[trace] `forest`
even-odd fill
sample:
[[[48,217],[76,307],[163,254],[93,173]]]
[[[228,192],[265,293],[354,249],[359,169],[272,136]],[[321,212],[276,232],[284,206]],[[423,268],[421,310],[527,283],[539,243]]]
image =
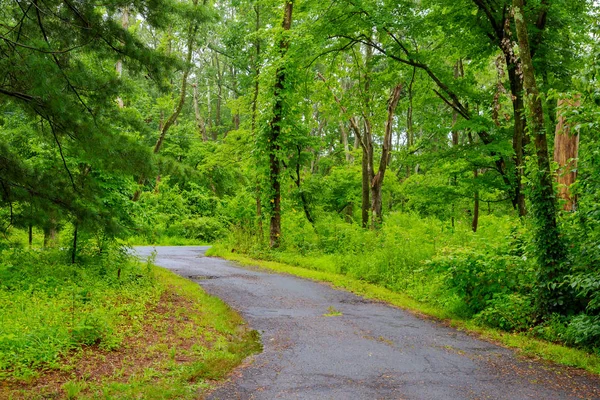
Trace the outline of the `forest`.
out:
[[[130,256],[130,246],[212,244],[211,254],[228,258],[237,255],[345,276],[403,294],[447,317],[580,350],[590,357],[600,357],[600,8],[594,0],[109,0],[0,0],[0,361],[0,378],[25,379],[56,366],[65,354],[92,345],[114,349],[132,332],[124,327],[169,290],[149,263],[139,263]],[[231,340],[232,326],[218,334]]]

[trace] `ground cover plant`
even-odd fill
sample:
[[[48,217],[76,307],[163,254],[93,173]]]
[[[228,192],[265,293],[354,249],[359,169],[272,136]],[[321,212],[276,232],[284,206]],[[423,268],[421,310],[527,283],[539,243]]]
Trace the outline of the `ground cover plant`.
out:
[[[67,262],[65,252],[55,251],[44,252],[22,250],[4,250],[2,254],[1,272],[0,349],[1,398],[23,399],[55,397],[60,398],[129,398],[136,397],[168,399],[195,398],[214,381],[222,378],[248,355],[260,350],[259,338],[245,324],[241,317],[216,298],[206,295],[198,285],[148,263],[141,263],[126,253],[114,249],[86,260],[86,264],[75,266]]]

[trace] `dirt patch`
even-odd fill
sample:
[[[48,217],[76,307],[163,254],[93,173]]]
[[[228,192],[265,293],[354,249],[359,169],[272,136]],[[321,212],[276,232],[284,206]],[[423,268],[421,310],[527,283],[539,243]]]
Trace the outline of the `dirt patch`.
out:
[[[162,295],[156,306],[149,308],[143,317],[144,321],[133,334],[125,338],[119,348],[111,351],[102,349],[97,346],[89,346],[64,358],[60,370],[43,371],[40,376],[28,382],[6,380],[0,383],[0,399],[61,399],[68,396],[62,385],[70,381],[78,381],[95,384],[105,384],[109,382],[124,383],[150,369],[159,374],[167,371],[168,365],[174,363],[184,364],[196,362],[200,357],[194,349],[202,348],[210,348],[210,344],[196,332],[210,330],[193,321],[201,320],[202,312],[192,300],[178,294],[174,287],[168,287]],[[84,391],[80,394],[91,394]]]

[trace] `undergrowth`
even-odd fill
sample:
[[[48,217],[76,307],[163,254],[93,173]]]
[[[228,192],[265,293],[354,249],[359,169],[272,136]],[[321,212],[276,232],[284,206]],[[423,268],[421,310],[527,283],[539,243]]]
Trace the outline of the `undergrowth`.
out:
[[[0,388],[0,397],[33,398],[43,389],[44,393],[61,398],[97,398],[101,396],[112,398],[197,398],[199,391],[211,386],[211,382],[221,379],[247,356],[261,349],[256,332],[250,330],[240,316],[220,300],[208,295],[196,284],[152,264],[152,260],[141,262],[131,256],[127,249],[114,244],[102,250],[81,248],[77,264],[71,264],[68,252],[60,249],[46,250],[16,248],[0,250],[0,379],[7,383]],[[126,357],[121,368],[106,376],[102,375],[113,367],[115,357],[124,352]],[[53,388],[43,381],[62,379],[46,377],[55,373],[71,379]],[[98,376],[78,373],[90,363],[97,364]],[[105,369],[101,365],[107,356],[114,360]],[[169,301],[174,296],[177,302]]]

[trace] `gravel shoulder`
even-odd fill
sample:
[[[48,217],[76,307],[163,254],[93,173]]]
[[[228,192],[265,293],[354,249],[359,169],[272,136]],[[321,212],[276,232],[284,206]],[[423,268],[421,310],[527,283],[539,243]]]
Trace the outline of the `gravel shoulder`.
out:
[[[600,399],[600,378],[579,370],[517,357],[513,351],[478,339],[434,321],[420,318],[409,312],[332,288],[327,285],[290,276],[243,268],[221,259],[204,257],[207,247],[135,247],[139,257],[147,257],[155,248],[157,253],[155,263],[197,282],[209,293],[222,299],[241,314],[253,328],[261,333],[264,351],[253,357],[226,382],[210,395],[210,399],[230,400],[239,399],[428,399]]]

